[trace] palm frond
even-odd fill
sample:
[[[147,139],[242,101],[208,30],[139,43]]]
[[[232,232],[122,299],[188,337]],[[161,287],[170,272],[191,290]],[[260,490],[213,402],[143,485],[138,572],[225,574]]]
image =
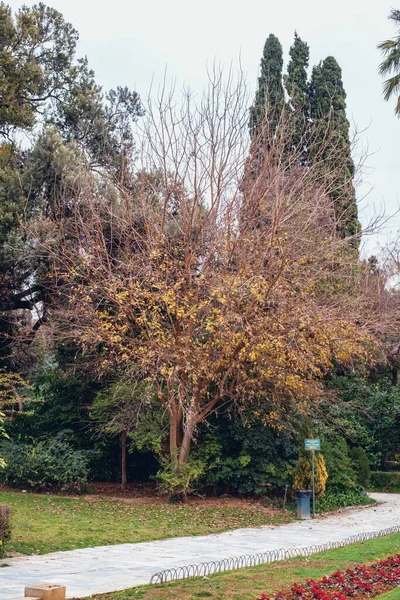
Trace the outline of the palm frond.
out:
[[[386,75],[393,71],[396,71],[400,69],[400,45],[392,50],[386,57],[380,65],[379,68],[379,73],[382,75]]]
[[[393,21],[398,29],[397,35],[393,38],[382,42],[378,44],[378,48],[381,52],[384,58],[382,62],[379,66],[379,73],[384,76],[393,73],[395,74],[383,83],[383,95],[385,100],[388,101],[392,96],[400,91],[400,10],[392,8],[389,15],[389,20]],[[395,112],[400,117],[400,96],[399,94],[397,101]]]
[[[391,78],[385,81],[383,85],[383,95],[385,100],[387,101],[391,98],[393,94],[399,91],[400,91],[400,73],[398,73],[398,74]]]
[[[397,43],[394,39],[390,39],[385,41],[378,44],[377,48],[383,52],[385,54],[389,53],[395,46],[396,48]]]
[[[400,10],[398,9],[394,9],[392,8],[390,13],[388,19],[395,22],[396,25],[400,26]]]

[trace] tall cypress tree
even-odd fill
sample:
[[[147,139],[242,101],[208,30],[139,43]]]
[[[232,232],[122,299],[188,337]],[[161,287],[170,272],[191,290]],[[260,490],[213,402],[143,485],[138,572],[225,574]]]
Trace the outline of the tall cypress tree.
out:
[[[250,110],[250,133],[253,138],[260,134],[260,129],[267,121],[273,132],[276,128],[285,102],[282,71],[283,67],[283,55],[282,46],[278,38],[271,33],[266,40],[260,65],[260,75],[258,79],[258,88],[256,94],[254,103]]]
[[[334,57],[328,57],[313,69],[310,83],[308,83],[307,70],[309,62],[309,47],[295,31],[294,42],[290,49],[290,58],[286,76],[282,75],[283,57],[281,42],[271,33],[265,42],[257,90],[254,103],[250,110],[250,132],[253,139],[262,134],[264,126],[269,143],[273,143],[274,135],[285,107],[285,140],[289,155],[293,157],[293,149],[299,158],[300,164],[305,165],[318,161],[323,170],[325,179],[328,183],[338,225],[338,231],[342,237],[355,236],[361,231],[353,182],[354,172],[349,135],[350,126],[346,116],[346,95],[343,84],[341,69]],[[259,157],[253,154],[253,163],[248,173],[253,176]],[[353,239],[352,245],[358,248],[358,239]],[[288,96],[286,104],[283,82]]]
[[[307,71],[309,63],[309,45],[301,39],[295,31],[294,38],[294,42],[289,51],[290,60],[288,64],[287,73],[284,78],[286,90],[289,96],[291,107],[296,111],[301,111],[308,116],[309,108],[308,81]]]
[[[290,58],[287,69],[287,73],[284,77],[285,86],[288,96],[288,108],[291,113],[292,131],[290,143],[292,148],[294,147],[299,154],[301,164],[306,164],[307,156],[309,119],[310,107],[308,88],[308,76],[307,71],[309,63],[309,46],[295,32],[294,37],[294,42],[290,49],[289,54]]]
[[[341,237],[353,236],[360,232],[355,190],[353,183],[354,165],[351,155],[351,148],[349,136],[350,127],[346,115],[346,95],[343,84],[341,68],[334,57],[330,56],[313,68],[309,89],[310,103],[310,113],[313,125],[313,132],[310,147],[310,158],[316,157],[330,179],[330,192]],[[358,248],[358,240],[354,240],[353,246]]]

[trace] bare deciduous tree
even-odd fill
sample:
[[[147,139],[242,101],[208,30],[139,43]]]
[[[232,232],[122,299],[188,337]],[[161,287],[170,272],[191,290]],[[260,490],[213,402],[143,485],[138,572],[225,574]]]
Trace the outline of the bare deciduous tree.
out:
[[[252,403],[263,421],[277,427],[314,407],[322,393],[322,380],[335,361],[350,366],[360,361],[373,361],[377,347],[374,335],[378,310],[369,303],[367,275],[348,239],[341,238],[329,194],[334,178],[317,157],[305,168],[301,160],[302,149],[290,147],[290,127],[283,116],[272,137],[268,135],[268,123],[258,139],[249,142],[246,85],[230,74],[225,84],[220,72],[211,73],[208,90],[198,103],[187,91],[181,103],[163,89],[157,101],[148,100],[145,122],[140,131],[141,151],[135,173],[119,190],[104,178],[87,177],[68,219],[61,219],[40,242],[53,261],[53,277],[58,283],[49,321],[56,339],[74,341],[100,375],[117,366],[128,375],[131,371],[153,384],[170,421],[170,461],[177,471],[187,461],[197,426],[227,402]]]

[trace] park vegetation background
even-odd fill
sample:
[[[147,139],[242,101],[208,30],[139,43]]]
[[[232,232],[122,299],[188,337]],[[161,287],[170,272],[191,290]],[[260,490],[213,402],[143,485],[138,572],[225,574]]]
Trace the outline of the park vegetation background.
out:
[[[398,247],[394,244],[378,257],[360,256],[361,227],[358,218],[355,185],[359,171],[352,158],[354,144],[346,114],[346,95],[338,62],[330,55],[309,69],[309,46],[296,32],[285,73],[280,39],[270,34],[264,45],[256,97],[250,100],[243,73],[210,68],[202,98],[164,86],[144,100],[126,86],[105,92],[97,83],[87,60],[76,56],[77,33],[59,12],[42,4],[13,12],[0,2],[0,423],[4,435],[0,447],[0,480],[14,487],[72,493],[86,490],[90,481],[154,482],[173,499],[185,499],[189,493],[282,497],[285,489],[310,487],[309,457],[303,450],[305,437],[321,437],[322,453],[317,455],[317,489],[321,509],[367,502],[363,489],[400,489],[400,395],[397,378],[400,357],[398,274]],[[384,74],[396,66],[399,41],[382,44]],[[399,85],[392,81],[385,87],[388,100]],[[398,25],[399,10],[390,15]]]

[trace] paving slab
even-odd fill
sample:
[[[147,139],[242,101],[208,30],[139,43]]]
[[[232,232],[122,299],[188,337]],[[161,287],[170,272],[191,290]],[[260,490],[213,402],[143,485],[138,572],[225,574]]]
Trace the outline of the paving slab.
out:
[[[264,526],[256,528],[244,528],[219,534],[195,537],[182,537],[150,542],[104,546],[40,555],[19,557],[4,560],[9,566],[0,569],[0,600],[10,600],[21,596],[25,586],[46,582],[67,586],[67,598],[89,596],[96,593],[111,592],[148,583],[153,574],[164,569],[247,554],[253,554],[283,548],[303,547],[332,541],[341,541],[353,535],[385,529],[400,524],[400,494],[371,494],[379,505],[347,510],[328,516],[322,516],[310,521],[297,521],[283,526]]]

